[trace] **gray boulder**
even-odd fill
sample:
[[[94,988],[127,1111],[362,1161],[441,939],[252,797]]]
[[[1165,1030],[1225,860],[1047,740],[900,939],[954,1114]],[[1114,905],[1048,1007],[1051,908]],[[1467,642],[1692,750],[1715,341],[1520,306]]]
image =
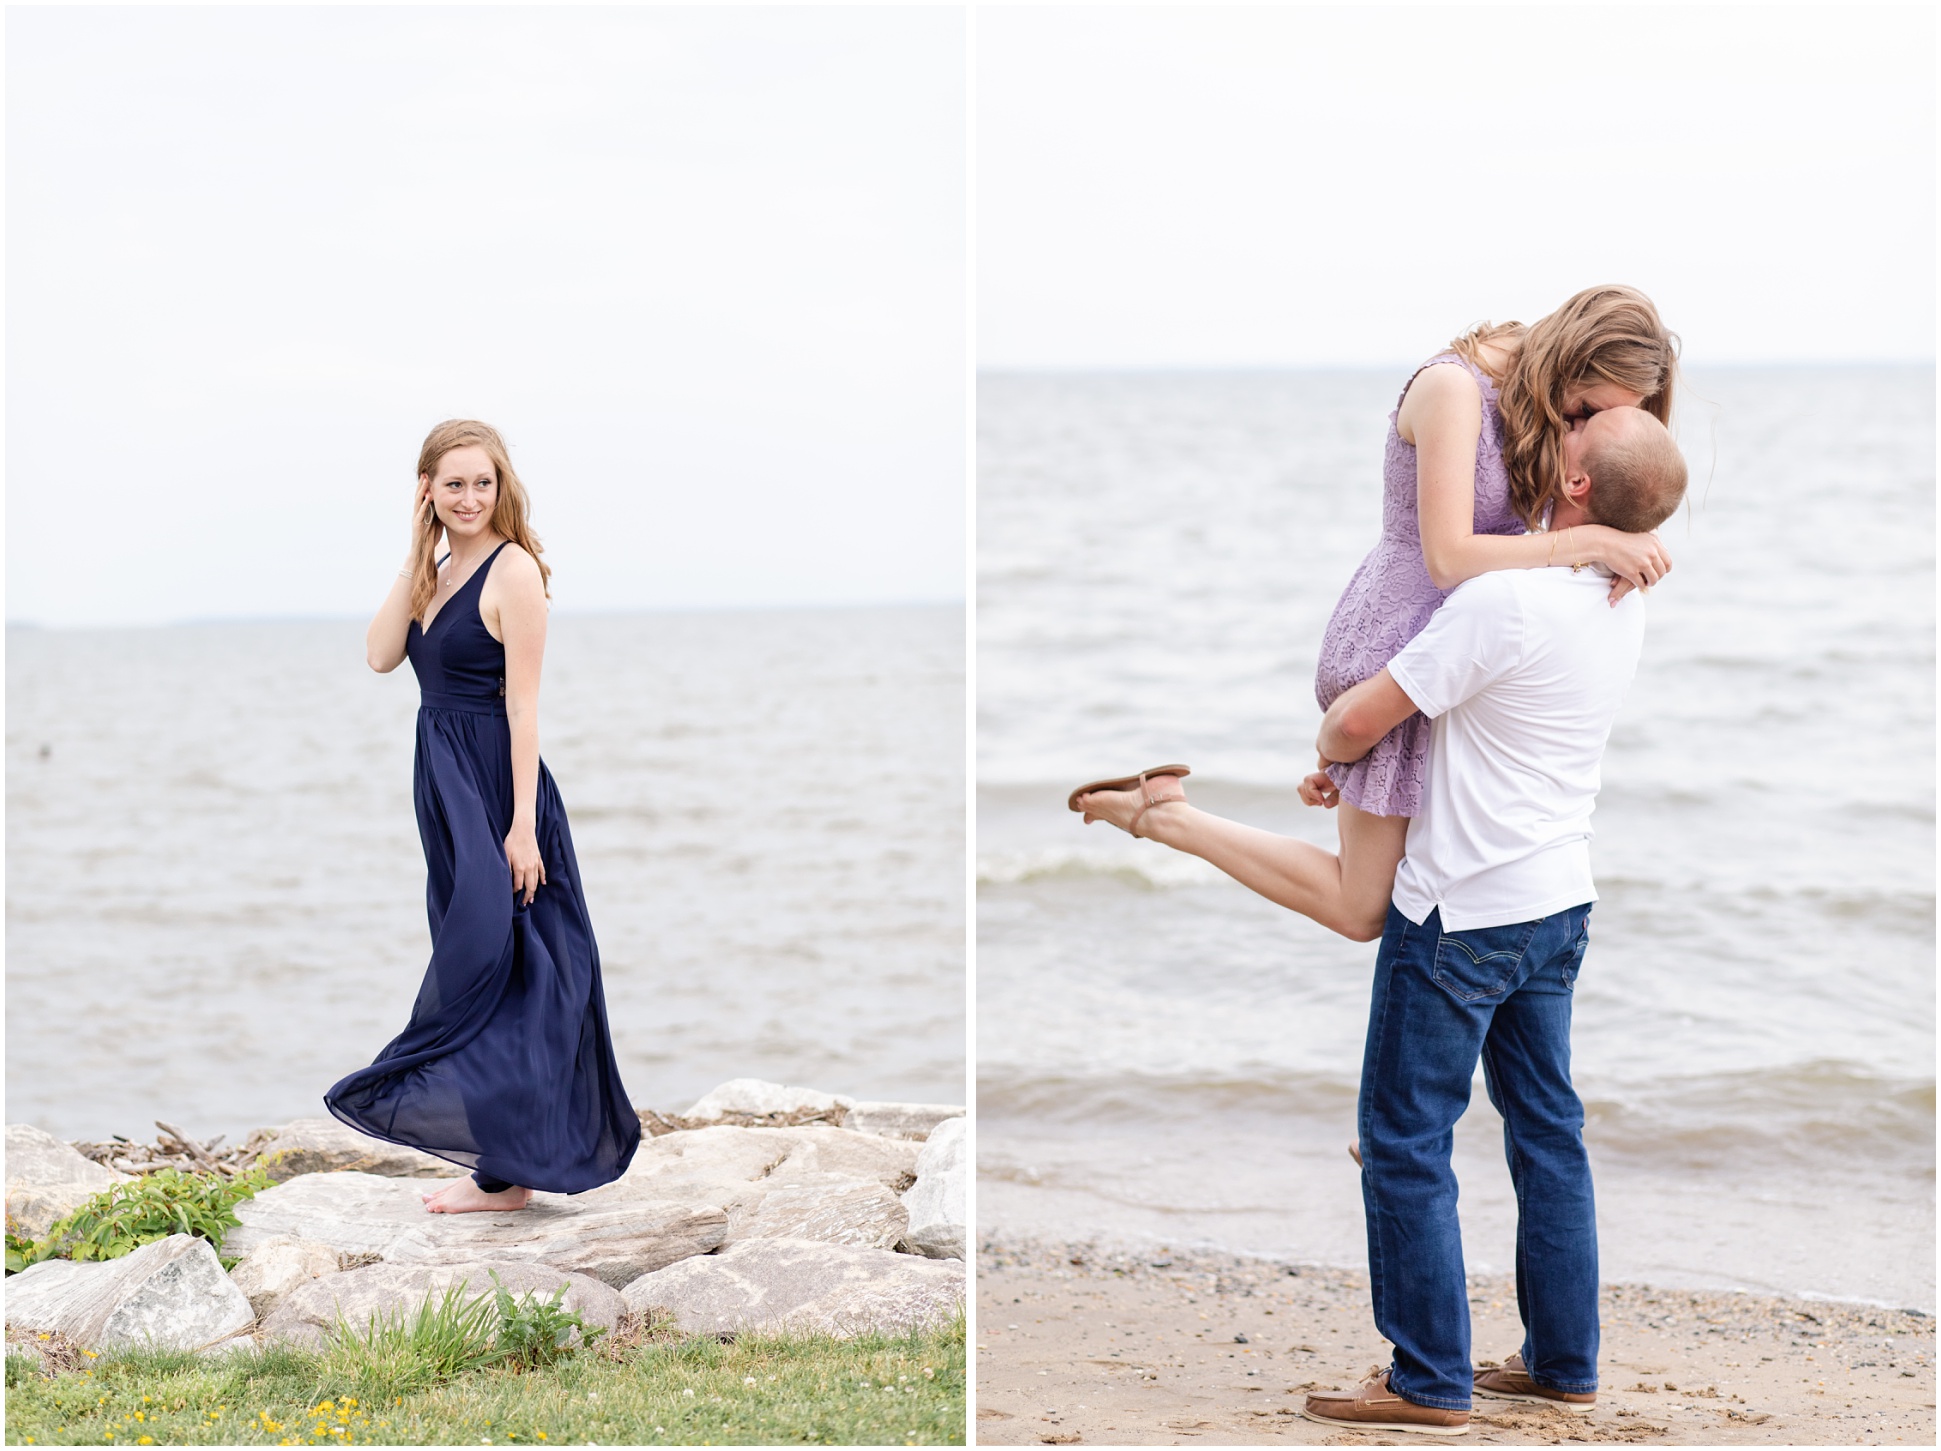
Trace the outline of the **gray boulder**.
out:
[[[799,1177],[831,1175],[873,1180],[899,1193],[911,1183],[922,1146],[918,1143],[830,1128],[811,1128],[791,1130],[744,1130],[740,1131],[792,1136],[793,1142],[768,1176],[771,1181],[784,1182]]]
[[[962,1106],[876,1101],[859,1101],[851,1105],[841,1126],[849,1131],[896,1139],[921,1140],[928,1138],[937,1125],[950,1119],[963,1117],[966,1111]]]
[[[623,1178],[577,1197],[585,1201],[604,1196],[630,1196],[650,1187],[655,1194],[681,1186],[759,1185],[773,1179],[826,1175],[872,1180],[900,1192],[914,1179],[921,1144],[824,1126],[776,1128],[721,1125],[643,1139]]]
[[[770,1187],[740,1214],[731,1215],[729,1241],[760,1238],[804,1240],[887,1249],[894,1248],[909,1232],[909,1216],[901,1200],[880,1182],[836,1176],[799,1176]]]
[[[120,1259],[99,1262],[43,1261],[6,1280],[6,1325],[13,1330],[58,1332],[87,1348],[129,1345],[193,1350],[233,1337],[253,1324],[254,1316],[247,1299],[225,1274],[213,1246],[199,1238],[180,1234],[141,1247]]]
[[[925,1144],[917,1162],[917,1181],[902,1198],[909,1217],[909,1228],[902,1247],[930,1258],[963,1260],[966,1256],[968,1179],[967,1120],[958,1117],[940,1124]]]
[[[93,1195],[132,1177],[88,1160],[67,1143],[32,1125],[6,1125],[5,1148],[5,1213],[16,1233],[28,1238],[41,1238],[55,1221],[72,1212]]]
[[[719,1203],[729,1215],[725,1240],[783,1237],[886,1247],[895,1245],[908,1218],[896,1196],[912,1182],[921,1145],[828,1127],[768,1128],[717,1126],[646,1139],[622,1179],[577,1197],[577,1202],[602,1207],[642,1197]]]
[[[443,1178],[464,1172],[458,1165],[423,1152],[369,1137],[332,1118],[305,1118],[286,1123],[259,1152],[259,1160],[272,1180],[280,1183],[306,1174],[347,1170],[390,1177]]]
[[[739,1078],[718,1085],[689,1108],[681,1117],[689,1121],[715,1122],[734,1116],[748,1116],[781,1120],[808,1114],[823,1114],[847,1107],[852,1101],[843,1096],[751,1078]]]
[[[229,1271],[232,1282],[245,1294],[258,1320],[266,1318],[280,1301],[297,1288],[318,1277],[335,1274],[340,1270],[338,1252],[326,1245],[279,1234],[260,1241]]]
[[[579,1197],[590,1200],[699,1189],[725,1185],[747,1186],[765,1179],[797,1150],[803,1133],[832,1131],[718,1126],[643,1139],[622,1178]]]
[[[693,1258],[633,1281],[620,1293],[629,1311],[642,1316],[671,1316],[678,1330],[689,1335],[786,1331],[824,1333],[844,1337],[874,1331],[894,1332],[947,1322],[963,1302],[966,1282],[963,1263],[931,1260],[884,1250],[781,1239],[754,1239],[735,1244],[720,1253]]]
[[[291,1292],[262,1324],[260,1339],[319,1349],[340,1316],[356,1331],[365,1332],[374,1316],[381,1323],[395,1318],[409,1322],[429,1296],[435,1306],[450,1286],[463,1282],[467,1303],[497,1293],[491,1273],[516,1299],[530,1293],[537,1301],[548,1301],[559,1286],[567,1286],[561,1307],[578,1314],[587,1326],[615,1330],[624,1308],[619,1292],[594,1277],[538,1264],[486,1258],[441,1265],[372,1264],[306,1283]]]
[[[224,1254],[246,1256],[266,1240],[279,1235],[322,1244],[341,1254],[369,1254],[391,1263],[458,1264],[484,1260],[539,1263],[590,1275],[617,1287],[649,1271],[717,1247],[726,1237],[728,1214],[718,1201],[701,1194],[678,1200],[642,1195],[590,1203],[592,1195],[571,1196],[536,1193],[524,1210],[453,1214],[430,1214],[420,1198],[425,1181],[393,1179],[352,1171],[305,1175],[265,1191],[235,1207],[240,1223],[223,1239]]]

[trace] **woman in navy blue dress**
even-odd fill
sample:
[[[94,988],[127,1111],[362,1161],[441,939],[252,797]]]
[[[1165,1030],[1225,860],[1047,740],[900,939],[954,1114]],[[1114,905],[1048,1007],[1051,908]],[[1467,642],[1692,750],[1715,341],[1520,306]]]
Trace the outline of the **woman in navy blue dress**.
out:
[[[548,572],[527,521],[527,499],[498,433],[480,422],[458,420],[435,427],[421,450],[411,553],[367,634],[367,661],[381,673],[409,658],[421,688],[414,773],[416,815],[427,863],[432,955],[408,1025],[369,1066],[338,1081],[324,1097],[333,1115],[367,1135],[424,1150],[474,1171],[426,1200],[431,1212],[521,1209],[534,1189],[573,1194],[619,1178],[635,1153],[642,1129],[619,1078],[608,1030],[598,962],[565,812],[538,750],[537,703],[547,622]]]

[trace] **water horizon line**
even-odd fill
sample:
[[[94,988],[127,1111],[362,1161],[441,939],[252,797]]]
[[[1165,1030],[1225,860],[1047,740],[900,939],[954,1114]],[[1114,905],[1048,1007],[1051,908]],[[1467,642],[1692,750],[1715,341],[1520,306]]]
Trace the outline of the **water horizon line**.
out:
[[[1333,373],[1385,373],[1418,365],[1422,358],[1367,362],[1189,362],[977,363],[977,377],[1152,376],[1236,376]],[[1937,361],[1930,357],[1915,359],[1816,359],[1704,360],[1680,359],[1682,371],[1703,373],[1731,371],[1753,372],[1850,371],[1933,371]]]
[[[553,611],[552,619],[581,619],[650,616],[792,614],[876,611],[968,609],[966,599],[909,598],[897,600],[868,600],[792,603],[675,604],[611,608],[566,608]],[[7,631],[64,633],[131,631],[197,627],[279,624],[331,624],[368,621],[367,612],[292,612],[224,615],[197,615],[145,621],[135,620],[77,623],[57,622],[28,618],[9,618],[4,622]]]

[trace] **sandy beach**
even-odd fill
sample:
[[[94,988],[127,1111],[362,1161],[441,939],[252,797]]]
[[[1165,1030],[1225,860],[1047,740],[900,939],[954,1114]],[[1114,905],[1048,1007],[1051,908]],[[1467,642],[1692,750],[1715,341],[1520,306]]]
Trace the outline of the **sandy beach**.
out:
[[[1411,1444],[1440,1438],[1343,1432],[1299,1415],[1303,1391],[1351,1385],[1387,1354],[1370,1318],[1365,1274],[1337,1269],[1167,1252],[1113,1250],[1080,1244],[986,1242],[979,1255],[975,1366],[978,1441],[987,1444]],[[1927,1314],[1854,1304],[1612,1284],[1603,1291],[1602,1389],[1592,1414],[1579,1416],[1523,1403],[1478,1400],[1465,1441],[1504,1444],[1639,1442],[1669,1445],[1780,1444],[1936,1444],[1934,1322]],[[1471,1277],[1473,1339],[1479,1360],[1507,1357],[1521,1344],[1513,1287],[1507,1277]]]

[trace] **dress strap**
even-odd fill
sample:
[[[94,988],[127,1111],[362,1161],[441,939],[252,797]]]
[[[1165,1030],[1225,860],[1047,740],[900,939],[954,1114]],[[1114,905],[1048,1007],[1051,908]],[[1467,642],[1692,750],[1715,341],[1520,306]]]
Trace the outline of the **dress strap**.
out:
[[[501,543],[485,560],[475,567],[473,571],[462,588],[469,587],[473,581],[482,579],[492,566],[498,554],[513,541],[507,540]]]

